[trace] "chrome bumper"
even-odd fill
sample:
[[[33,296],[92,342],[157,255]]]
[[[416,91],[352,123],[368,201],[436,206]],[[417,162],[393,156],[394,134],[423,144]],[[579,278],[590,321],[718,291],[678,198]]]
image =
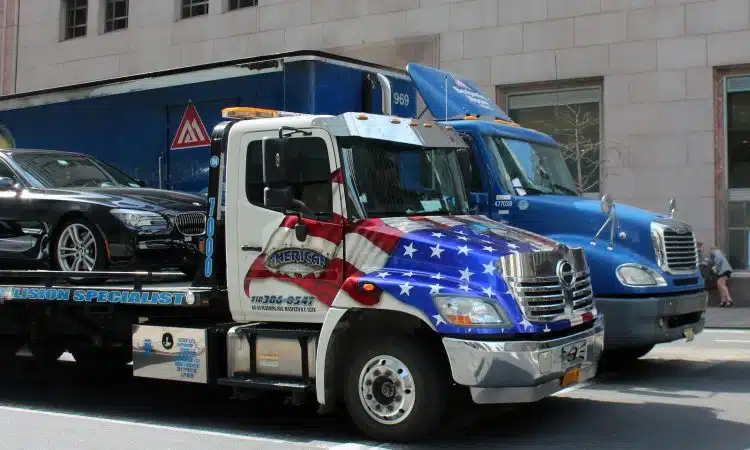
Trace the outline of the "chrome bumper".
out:
[[[443,343],[449,360],[454,381],[461,385],[469,386],[474,402],[484,404],[533,402],[549,396],[567,387],[563,385],[563,377],[571,367],[579,369],[577,383],[583,382],[594,377],[602,354],[604,339],[604,319],[600,315],[589,330],[573,335],[545,341],[473,341],[450,338],[443,338]],[[569,355],[573,345],[579,350],[586,348],[585,358],[581,357],[572,364],[563,360],[563,350]]]

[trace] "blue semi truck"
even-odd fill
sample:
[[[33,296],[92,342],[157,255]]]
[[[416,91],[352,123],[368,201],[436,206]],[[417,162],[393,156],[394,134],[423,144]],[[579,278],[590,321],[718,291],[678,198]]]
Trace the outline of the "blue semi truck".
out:
[[[151,186],[191,192],[205,192],[208,181],[208,131],[221,121],[221,108],[240,105],[313,114],[339,114],[347,111],[382,112],[401,117],[418,116],[417,100],[420,96],[433,117],[455,128],[470,146],[463,159],[464,177],[477,213],[584,249],[593,275],[593,290],[599,307],[607,319],[606,348],[610,360],[625,361],[645,355],[656,344],[692,337],[703,330],[707,300],[703,279],[698,269],[694,235],[689,225],[667,216],[615,203],[606,195],[601,202],[579,196],[552,137],[517,125],[472,82],[445,71],[411,63],[406,72],[323,52],[299,51],[172,70],[0,97],[0,133],[5,146],[48,148],[88,153],[114,165]],[[413,184],[404,170],[403,187]]]

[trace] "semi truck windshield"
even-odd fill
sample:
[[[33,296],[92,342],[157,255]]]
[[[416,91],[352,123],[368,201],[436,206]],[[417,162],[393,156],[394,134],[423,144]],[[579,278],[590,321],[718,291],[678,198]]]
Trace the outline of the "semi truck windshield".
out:
[[[490,151],[507,178],[504,182],[508,190],[518,195],[525,194],[529,195],[550,194],[575,196],[579,195],[576,184],[562,155],[557,147],[497,136],[486,136],[486,141]]]
[[[347,209],[351,218],[396,217],[410,215],[448,215],[468,213],[468,205],[462,185],[456,149],[431,148],[356,137],[339,138],[347,187]]]

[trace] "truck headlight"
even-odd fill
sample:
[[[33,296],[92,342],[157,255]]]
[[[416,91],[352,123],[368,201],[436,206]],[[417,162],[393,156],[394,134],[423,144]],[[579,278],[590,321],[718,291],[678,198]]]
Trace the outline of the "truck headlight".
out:
[[[618,280],[625,286],[639,287],[658,286],[666,286],[667,284],[664,278],[656,271],[645,266],[637,264],[623,264],[617,268],[616,272]]]
[[[441,316],[447,323],[457,326],[470,327],[487,326],[504,328],[514,326],[505,313],[494,301],[477,297],[468,297],[449,295],[434,296],[434,301]]]
[[[166,229],[168,225],[166,219],[162,216],[156,213],[148,211],[124,209],[114,209],[109,212],[130,228],[137,229]]]

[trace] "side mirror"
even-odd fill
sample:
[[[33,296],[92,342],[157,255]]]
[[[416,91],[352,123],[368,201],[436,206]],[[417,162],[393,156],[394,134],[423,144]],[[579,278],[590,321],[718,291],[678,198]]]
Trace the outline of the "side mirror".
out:
[[[263,165],[263,180],[265,185],[275,187],[288,185],[298,180],[299,170],[293,170],[298,167],[296,157],[293,153],[294,147],[290,145],[291,138],[275,138],[265,137],[262,143]]]
[[[14,189],[15,183],[16,182],[12,179],[7,177],[0,177],[0,190],[5,191]]]
[[[143,181],[138,179],[135,179],[136,184],[141,187],[145,187],[147,186],[146,182]]]
[[[613,201],[610,195],[608,194],[604,194],[606,195],[602,196],[601,203],[601,210],[604,215],[609,216],[613,206]]]

